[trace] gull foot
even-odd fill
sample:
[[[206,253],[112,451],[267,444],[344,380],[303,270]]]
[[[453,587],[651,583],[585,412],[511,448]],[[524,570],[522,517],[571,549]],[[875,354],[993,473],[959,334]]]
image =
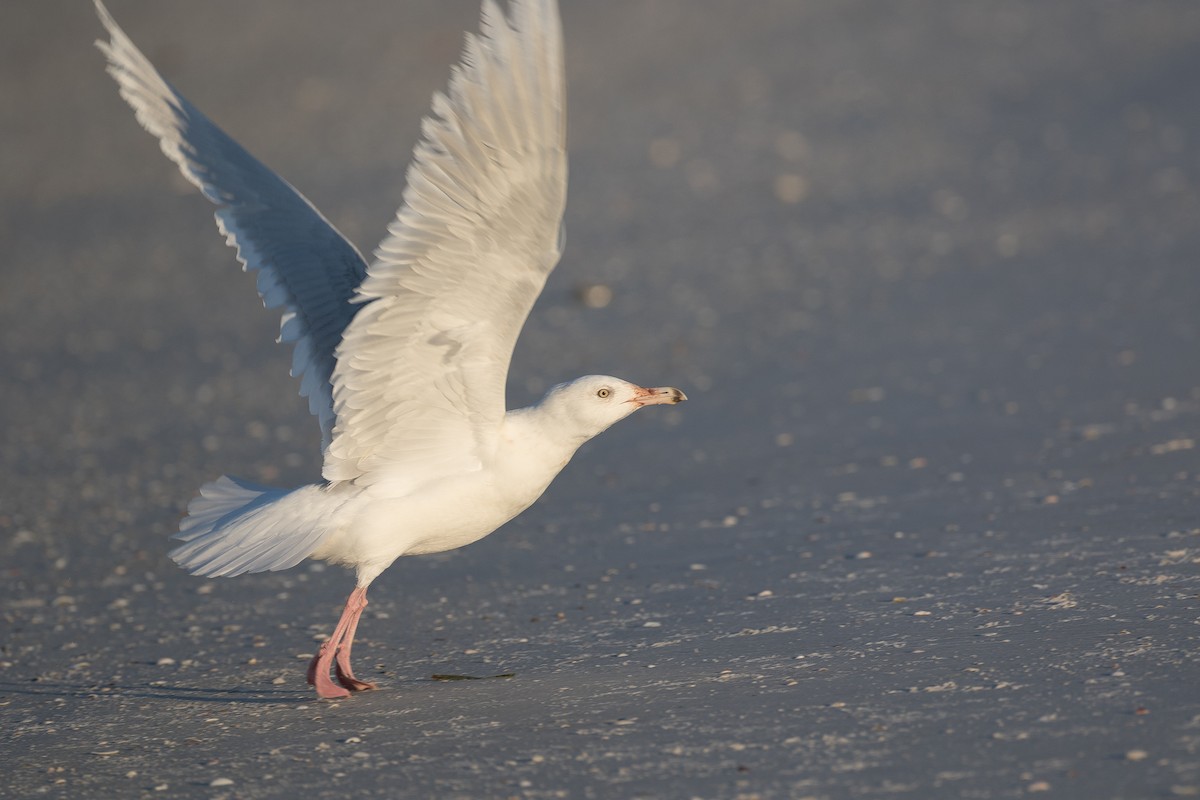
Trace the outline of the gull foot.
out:
[[[351,671],[343,671],[342,666],[340,662],[335,662],[335,667],[336,679],[339,684],[352,692],[365,691],[377,689],[377,685],[373,683],[363,681],[356,678]]]

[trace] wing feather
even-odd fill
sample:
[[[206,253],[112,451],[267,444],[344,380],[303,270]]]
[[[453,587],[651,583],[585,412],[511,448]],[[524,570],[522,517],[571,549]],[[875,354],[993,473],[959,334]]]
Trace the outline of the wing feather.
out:
[[[355,300],[369,302],[348,326],[338,349],[332,389],[337,419],[324,467],[324,477],[404,491],[439,475],[479,468],[495,447],[505,412],[504,389],[513,347],[526,317],[560,255],[560,228],[566,193],[565,94],[560,20],[554,0],[514,0],[507,17],[493,0],[484,0],[479,35],[467,34],[461,64],[453,69],[447,92],[436,94],[410,169],[403,205],[378,248]]]
[[[366,273],[366,262],[358,251],[297,190],[247,152],[167,83],[115,22],[100,0],[96,0],[96,10],[110,38],[96,43],[108,60],[108,69],[142,126],[158,138],[162,150],[217,208],[217,226],[247,271],[257,271],[257,289],[266,308],[284,308],[278,341],[295,345],[291,374],[301,380],[300,390],[321,425],[324,448],[331,441],[334,419],[331,379],[334,367],[334,351],[346,327],[360,307],[350,302]]]

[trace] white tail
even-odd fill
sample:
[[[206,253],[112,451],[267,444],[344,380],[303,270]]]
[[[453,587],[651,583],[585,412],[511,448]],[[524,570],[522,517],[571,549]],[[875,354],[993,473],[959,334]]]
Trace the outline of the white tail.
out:
[[[209,577],[288,569],[308,557],[331,530],[321,520],[327,519],[327,513],[313,513],[319,509],[328,512],[338,504],[321,485],[311,485],[289,490],[258,486],[229,476],[224,476],[214,482],[204,485],[188,507],[188,515],[181,523],[179,533],[172,537],[185,543],[170,552],[171,559],[193,574]]]

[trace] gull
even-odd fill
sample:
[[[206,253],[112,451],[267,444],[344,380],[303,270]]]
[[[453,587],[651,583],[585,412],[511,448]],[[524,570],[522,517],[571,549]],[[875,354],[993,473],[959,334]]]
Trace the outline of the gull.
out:
[[[309,557],[354,569],[357,581],[333,632],[310,662],[306,679],[321,698],[339,698],[376,686],[355,676],[349,659],[369,585],[398,558],[446,551],[477,541],[511,520],[537,500],[582,444],[643,406],[684,402],[684,392],[672,387],[645,388],[616,377],[591,375],[557,385],[532,407],[506,410],[505,390],[511,355],[522,326],[563,248],[562,221],[566,195],[565,90],[561,25],[555,0],[512,0],[506,13],[492,0],[483,0],[479,34],[469,34],[446,92],[436,92],[410,167],[400,209],[370,263],[308,200],[216,126],[161,76],[97,0],[95,8],[110,39],[96,42],[123,97],[183,175],[217,206],[216,224],[246,270],[255,272],[264,307],[283,309],[278,342],[294,345],[292,370],[322,433],[322,481],[292,489],[266,488],[227,475],[203,486],[181,523],[172,559],[196,576],[228,576],[289,568]]]

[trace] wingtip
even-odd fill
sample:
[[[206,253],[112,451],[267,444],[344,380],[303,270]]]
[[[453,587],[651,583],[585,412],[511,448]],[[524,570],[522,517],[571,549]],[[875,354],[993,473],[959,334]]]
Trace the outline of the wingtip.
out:
[[[119,30],[114,18],[107,8],[101,0],[93,0],[95,10],[98,17],[108,33],[112,36],[115,30]],[[97,40],[98,45],[101,40]]]
[[[112,32],[115,22],[108,10],[100,0],[93,0],[94,9],[100,21],[109,37],[108,39],[100,38],[95,39],[93,43],[96,47],[108,56],[110,52]]]
[[[94,41],[94,45],[105,55],[109,62],[108,71],[116,77],[114,70],[125,68],[122,63],[122,50],[131,50],[138,53],[136,48],[101,0],[93,0],[96,13],[108,37],[107,39],[99,38]]]

